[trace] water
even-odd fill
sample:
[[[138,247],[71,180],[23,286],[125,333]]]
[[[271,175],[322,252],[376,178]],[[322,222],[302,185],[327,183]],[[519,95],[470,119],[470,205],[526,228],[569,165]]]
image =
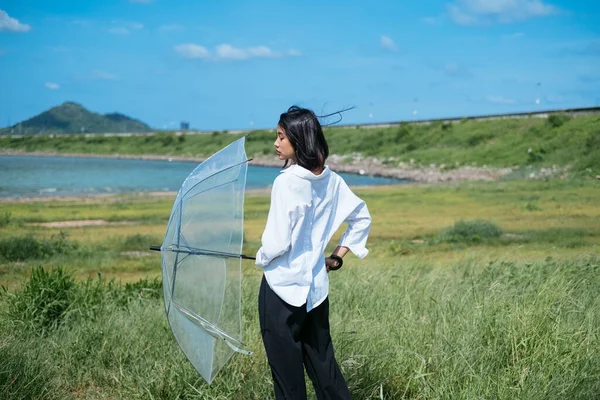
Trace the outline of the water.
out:
[[[105,193],[122,193],[168,191],[177,191],[184,180],[199,163],[192,162],[99,158],[59,157],[4,156],[0,156],[0,197],[9,198],[49,196],[79,195]],[[247,189],[268,188],[279,173],[280,168],[249,166],[247,178]],[[362,175],[348,174],[340,174],[350,186],[360,186],[405,183],[406,181]]]

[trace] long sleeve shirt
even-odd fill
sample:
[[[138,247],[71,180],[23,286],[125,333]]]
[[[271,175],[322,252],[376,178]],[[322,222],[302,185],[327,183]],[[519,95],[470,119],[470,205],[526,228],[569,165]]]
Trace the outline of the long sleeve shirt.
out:
[[[371,225],[371,219],[366,203],[355,195],[340,176],[326,166],[321,174],[317,175],[297,165],[293,165],[281,172],[274,182],[271,195],[271,204],[265,229],[262,238],[262,246],[258,251],[256,257],[256,265],[263,267],[266,280],[275,293],[288,304],[298,307],[306,303],[307,312],[316,307],[328,297],[329,283],[324,254],[325,247],[344,221],[348,226],[339,243],[360,258],[364,258],[368,252],[366,244]]]

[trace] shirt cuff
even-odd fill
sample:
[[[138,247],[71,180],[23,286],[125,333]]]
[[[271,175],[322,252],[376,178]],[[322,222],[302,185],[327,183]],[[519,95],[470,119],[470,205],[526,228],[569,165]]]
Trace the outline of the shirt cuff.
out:
[[[262,246],[258,251],[256,255],[255,264],[260,267],[263,268],[267,267],[268,265],[268,261],[264,255],[262,251]]]

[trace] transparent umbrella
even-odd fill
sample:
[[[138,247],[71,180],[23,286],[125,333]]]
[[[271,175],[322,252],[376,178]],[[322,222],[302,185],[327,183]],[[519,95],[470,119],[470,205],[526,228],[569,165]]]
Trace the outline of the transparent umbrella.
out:
[[[196,167],[183,183],[174,202],[163,243],[160,247],[152,245],[151,250],[161,250],[163,290],[167,317],[172,331],[179,345],[189,360],[204,379],[210,384],[221,369],[235,352],[250,354],[242,340],[241,309],[241,259],[255,259],[241,254],[243,238],[243,209],[248,160],[245,151],[245,137],[242,137],[216,153]]]

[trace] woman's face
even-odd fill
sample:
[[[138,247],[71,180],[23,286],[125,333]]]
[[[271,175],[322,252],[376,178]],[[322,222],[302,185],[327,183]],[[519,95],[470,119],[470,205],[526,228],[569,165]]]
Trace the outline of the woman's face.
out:
[[[295,151],[292,145],[288,139],[284,129],[279,125],[277,127],[277,137],[274,143],[275,148],[279,159],[283,161],[290,160],[294,163],[296,162],[296,158]]]

